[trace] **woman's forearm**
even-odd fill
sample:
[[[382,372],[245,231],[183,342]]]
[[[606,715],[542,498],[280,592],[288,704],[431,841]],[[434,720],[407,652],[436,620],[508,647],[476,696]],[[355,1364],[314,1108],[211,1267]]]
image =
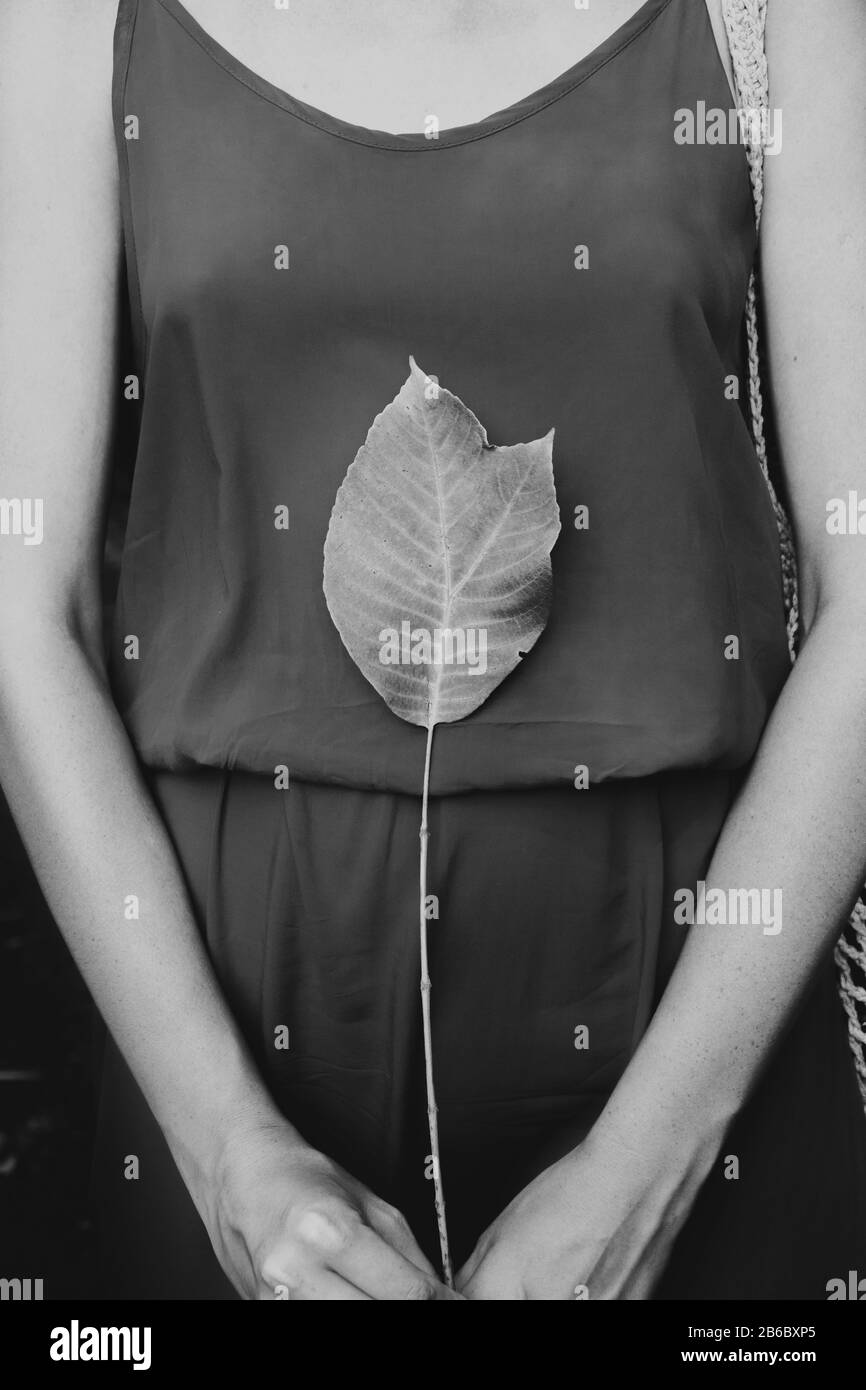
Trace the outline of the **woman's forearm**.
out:
[[[0,777],[50,908],[111,1031],[136,1076],[187,1180],[207,1179],[227,1138],[248,1126],[268,1122],[276,1113],[225,1003],[203,947],[172,845],[142,778],[99,664],[60,622],[33,616],[3,617],[0,641]],[[126,911],[132,895],[139,901],[137,919]]]
[[[531,1181],[485,1231],[456,1284],[469,1299],[553,1299],[632,1300],[650,1297],[736,1115],[823,951],[829,949],[856,894],[866,865],[866,640],[856,636],[866,625],[849,606],[828,605],[820,609],[767,727],[750,774],[725,824],[707,872],[707,917],[711,919],[711,893],[735,890],[771,890],[764,921],[692,925],[671,979],[643,1039],[587,1138]],[[680,884],[671,887],[696,893],[697,884]]]
[[[724,827],[706,875],[708,903],[712,889],[779,889],[774,908],[781,909],[780,923],[693,925],[653,1021],[596,1126],[596,1138],[645,1149],[651,1142],[684,1151],[718,1137],[742,1105],[769,1050],[813,972],[817,959],[836,937],[862,883],[866,861],[866,630],[863,612],[839,604],[820,610],[765,732],[754,765]],[[696,884],[676,885],[696,893]]]

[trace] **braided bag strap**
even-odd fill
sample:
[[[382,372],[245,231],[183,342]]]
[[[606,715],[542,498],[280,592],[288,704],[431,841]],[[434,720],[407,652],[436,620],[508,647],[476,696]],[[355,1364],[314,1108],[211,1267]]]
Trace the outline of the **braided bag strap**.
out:
[[[765,116],[769,109],[769,79],[764,37],[768,0],[722,0],[722,9],[741,112],[741,129],[749,165],[754,201],[756,225],[759,230],[763,208]],[[776,516],[781,546],[783,589],[786,609],[789,650],[792,662],[796,659],[799,621],[797,567],[792,530],[789,519],[776,494],[769,472],[760,373],[757,292],[757,273],[753,270],[749,282],[746,310],[750,408],[754,446]],[[859,899],[837,944],[834,957],[837,969],[840,997],[847,1016],[849,1040],[863,1100],[866,1106],[866,899],[866,894]]]
[[[760,229],[764,189],[764,145],[762,115],[769,110],[769,82],[764,40],[767,0],[723,0],[723,11],[742,116],[741,126],[750,172],[754,199],[756,226]],[[764,427],[763,401],[760,374],[760,350],[758,330],[757,275],[753,269],[748,287],[746,317],[749,378],[748,386],[754,445],[775,513],[780,536],[783,587],[788,626],[789,649],[792,661],[795,657],[798,625],[797,568],[791,525],[771,481]]]

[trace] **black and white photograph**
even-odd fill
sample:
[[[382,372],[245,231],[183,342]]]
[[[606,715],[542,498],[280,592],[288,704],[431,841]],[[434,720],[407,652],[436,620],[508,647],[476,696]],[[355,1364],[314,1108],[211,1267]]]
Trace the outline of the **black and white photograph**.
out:
[[[662,1342],[623,1349],[623,1368],[722,1361],[821,1364],[851,1315],[792,1305],[866,1302],[866,2],[818,0],[0,0],[0,1328],[45,1312],[21,1342],[26,1366],[109,1360],[165,1374],[171,1304],[215,1328],[210,1302],[580,1301],[580,1337],[654,1327]],[[607,1314],[598,1302],[648,1302],[654,1310]]]

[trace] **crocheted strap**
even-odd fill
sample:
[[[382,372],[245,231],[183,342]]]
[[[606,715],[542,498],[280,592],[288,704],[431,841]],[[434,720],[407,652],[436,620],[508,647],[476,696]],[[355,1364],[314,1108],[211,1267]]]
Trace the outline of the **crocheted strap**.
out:
[[[753,117],[745,122],[744,136],[753,187],[756,222],[759,227],[763,206],[763,175],[764,163],[761,118],[769,108],[769,76],[764,39],[766,24],[767,0],[723,0],[722,8],[741,109]]]
[[[769,80],[764,38],[766,23],[767,0],[722,0],[722,10],[731,56],[741,115],[740,124],[751,176],[756,224],[759,230],[763,206],[765,133],[768,128]],[[799,621],[796,558],[790,521],[778,498],[770,475],[765,435],[758,324],[757,275],[753,270],[748,287],[746,310],[746,325],[749,375],[748,390],[754,446],[775,514],[780,537],[782,576],[790,658],[795,659]]]
[[[722,9],[741,112],[741,127],[751,176],[756,225],[759,231],[764,199],[764,141],[768,127],[769,99],[769,80],[765,41],[767,0],[722,0]],[[783,587],[787,617],[789,651],[792,662],[796,659],[799,614],[796,558],[790,522],[774,490],[768,468],[760,374],[760,349],[758,333],[757,276],[753,270],[749,283],[746,310],[750,408],[755,449],[775,512],[780,537]],[[854,909],[835,950],[840,997],[847,1016],[849,1040],[863,1100],[866,1107],[866,891]]]

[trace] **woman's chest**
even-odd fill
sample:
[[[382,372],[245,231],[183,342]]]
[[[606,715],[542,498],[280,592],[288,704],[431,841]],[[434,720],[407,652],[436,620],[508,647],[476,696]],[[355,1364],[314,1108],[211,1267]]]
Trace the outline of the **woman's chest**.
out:
[[[474,123],[540,88],[593,51],[644,6],[636,0],[472,0],[438,0],[435,5],[404,0],[187,0],[184,7],[218,43],[245,65],[281,89],[349,123],[392,132],[423,132],[433,115],[442,129]]]

